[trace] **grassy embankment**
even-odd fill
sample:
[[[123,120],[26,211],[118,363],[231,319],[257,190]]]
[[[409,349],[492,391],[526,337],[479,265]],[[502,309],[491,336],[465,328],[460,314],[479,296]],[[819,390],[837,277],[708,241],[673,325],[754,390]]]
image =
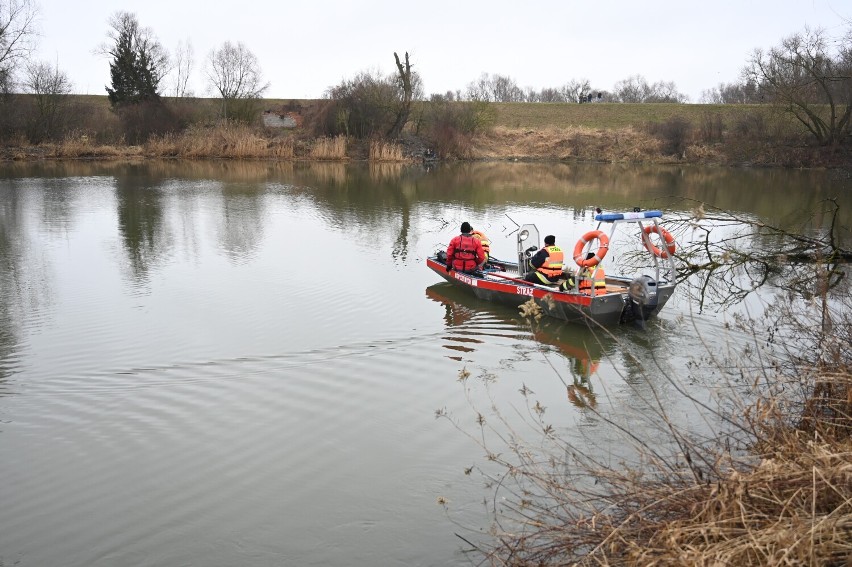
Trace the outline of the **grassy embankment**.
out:
[[[617,104],[613,103],[567,104],[494,103],[490,123],[466,140],[459,155],[443,156],[452,159],[622,162],[629,163],[682,163],[797,167],[820,166],[847,166],[850,162],[848,150],[831,152],[810,146],[792,121],[774,112],[768,105]],[[263,100],[260,109],[280,112],[288,110],[306,117],[302,126],[294,129],[215,125],[219,102],[215,99],[172,100],[167,102],[193,125],[181,132],[151,138],[139,145],[123,144],[122,126],[103,96],[74,96],[75,113],[89,117],[60,141],[33,146],[22,139],[4,146],[4,159],[56,158],[61,159],[92,158],[98,159],[135,158],[326,160],[418,161],[431,142],[408,132],[403,141],[361,142],[351,139],[316,138],[310,134],[309,120],[318,100]],[[423,103],[414,109],[413,116],[428,115]]]
[[[536,104],[509,103],[495,105],[496,117],[494,127],[475,138],[473,157],[491,159],[571,160],[610,162],[675,163],[796,167],[849,167],[852,162],[849,146],[834,151],[812,146],[799,125],[791,118],[766,105],[632,104]]]

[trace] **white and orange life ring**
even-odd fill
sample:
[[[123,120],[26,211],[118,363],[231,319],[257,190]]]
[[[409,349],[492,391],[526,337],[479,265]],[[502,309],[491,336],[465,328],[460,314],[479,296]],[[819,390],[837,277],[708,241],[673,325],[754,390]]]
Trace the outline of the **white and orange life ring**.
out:
[[[579,267],[593,267],[600,263],[607,254],[609,245],[609,239],[605,233],[595,230],[586,233],[577,242],[574,248],[573,254],[573,258]],[[599,240],[599,247],[592,258],[586,259],[584,251],[585,246],[595,239]]]
[[[644,228],[644,233],[643,240],[648,251],[660,258],[668,258],[675,253],[676,249],[675,239],[666,229],[658,225],[649,225]],[[650,233],[657,233],[665,243],[665,249],[658,248],[650,241]]]

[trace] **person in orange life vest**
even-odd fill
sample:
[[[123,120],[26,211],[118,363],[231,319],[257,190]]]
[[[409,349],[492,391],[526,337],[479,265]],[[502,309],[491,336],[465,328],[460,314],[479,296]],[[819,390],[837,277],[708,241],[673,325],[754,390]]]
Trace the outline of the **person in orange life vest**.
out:
[[[545,247],[540,250],[531,258],[530,263],[536,269],[527,273],[524,278],[527,281],[540,284],[549,284],[556,283],[562,277],[564,254],[561,248],[555,245],[555,235],[549,235],[544,238]]]
[[[566,267],[565,272],[562,277],[566,278],[561,282],[559,287],[560,291],[570,291],[574,289],[575,285],[575,275],[574,271]]]
[[[589,292],[594,284],[596,292],[602,291],[606,291],[605,272],[602,266],[599,264],[596,266],[591,266],[581,269],[579,275],[579,290]],[[594,257],[594,253],[590,252],[587,255],[587,260]]]
[[[471,233],[471,225],[466,221],[461,224],[461,234],[452,239],[447,249],[447,260],[446,269],[448,273],[452,269],[457,271],[470,272],[474,272],[486,260],[485,252],[479,239],[474,237]]]
[[[477,230],[471,229],[471,235],[478,239],[481,243],[485,254],[485,259],[479,267],[481,270],[490,258],[490,239],[482,232]]]

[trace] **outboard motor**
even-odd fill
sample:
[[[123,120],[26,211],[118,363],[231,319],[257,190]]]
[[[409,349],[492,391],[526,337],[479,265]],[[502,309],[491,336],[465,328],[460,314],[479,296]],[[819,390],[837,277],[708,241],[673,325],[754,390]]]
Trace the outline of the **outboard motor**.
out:
[[[645,321],[651,316],[658,306],[657,283],[651,276],[644,275],[634,279],[628,286],[628,296],[627,301],[621,315],[621,322],[626,323],[633,322],[641,329],[645,330]]]

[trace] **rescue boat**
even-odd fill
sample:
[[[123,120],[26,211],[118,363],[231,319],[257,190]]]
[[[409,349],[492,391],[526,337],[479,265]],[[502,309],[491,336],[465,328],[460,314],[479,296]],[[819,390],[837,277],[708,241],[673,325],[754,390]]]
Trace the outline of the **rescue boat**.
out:
[[[530,259],[539,246],[540,234],[535,224],[524,224],[518,228],[516,237],[517,261],[507,261],[491,258],[482,269],[471,273],[446,269],[446,251],[440,250],[426,259],[427,266],[446,281],[468,290],[480,299],[518,306],[533,299],[545,315],[570,322],[583,322],[606,326],[629,322],[644,327],[646,321],[656,316],[672,296],[676,286],[676,270],[674,260],[677,246],[674,238],[661,224],[663,213],[657,210],[639,211],[600,214],[594,217],[597,227],[583,235],[576,243],[571,256],[579,272],[585,268],[590,271],[592,280],[614,246],[625,250],[611,255],[606,263],[605,287],[584,285],[580,277],[569,278],[570,273],[563,270],[563,277],[551,285],[527,282],[522,278],[531,270]],[[571,272],[569,254],[566,249],[565,269]]]

